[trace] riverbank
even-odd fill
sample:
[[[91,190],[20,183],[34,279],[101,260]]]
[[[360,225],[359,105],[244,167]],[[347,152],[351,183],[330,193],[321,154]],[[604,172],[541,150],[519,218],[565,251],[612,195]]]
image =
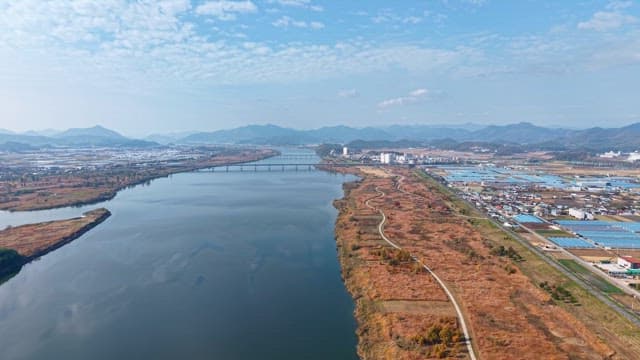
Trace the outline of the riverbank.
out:
[[[183,173],[124,191],[107,205],[113,216],[75,241],[24,266],[19,273],[0,287],[0,337],[4,340],[0,358],[43,360],[54,358],[99,359],[133,358],[167,360],[186,357],[202,359],[357,360],[353,301],[341,281],[333,236],[336,211],[330,205],[333,200],[342,196],[342,183],[353,178],[316,171],[227,171],[223,169]],[[69,209],[10,215],[38,216],[43,213],[50,218],[32,222],[75,217],[83,210]],[[299,161],[291,156],[302,152],[297,149],[282,149],[284,157],[267,162]],[[143,342],[133,334],[144,334]]]
[[[269,149],[240,149],[227,151],[218,155],[177,162],[168,161],[139,164],[135,163],[125,166],[95,170],[89,169],[70,173],[66,172],[37,177],[31,176],[29,169],[25,169],[25,174],[18,180],[10,180],[0,181],[0,210],[19,211],[32,211],[93,204],[113,199],[119,191],[129,187],[150,182],[155,179],[169,176],[173,174],[192,171],[215,166],[236,164],[261,160],[278,155],[277,151]]]
[[[484,222],[463,215],[440,189],[407,169],[388,168],[389,173],[363,168],[347,170],[361,177],[360,181],[345,184],[345,197],[334,202],[339,214],[336,224],[336,237],[344,282],[356,302],[355,316],[358,322],[358,354],[365,359],[468,358],[462,339],[460,325],[451,303],[438,283],[410,259],[417,258],[441,278],[460,305],[478,358],[511,359],[516,353],[525,358],[590,359],[625,358],[636,344],[634,339],[628,338],[626,349],[615,336],[624,336],[623,328],[599,329],[586,316],[598,316],[604,309],[594,309],[588,296],[579,296],[577,305],[565,299],[559,299],[553,289],[569,287],[560,276],[541,266],[536,258],[498,230],[485,226]],[[399,251],[383,241],[377,228],[382,216],[366,206],[367,202],[387,215],[383,231],[389,239],[404,250]],[[608,311],[611,327],[624,325]],[[541,275],[548,280],[548,287],[537,286]],[[532,271],[544,271],[534,277]],[[572,294],[582,294],[570,287]]]
[[[380,235],[382,216],[377,210],[382,200],[375,188],[392,178],[385,173],[372,168],[342,170],[359,176],[361,180],[344,184],[344,198],[333,203],[339,212],[336,224],[336,237],[340,262],[344,281],[356,304],[355,316],[358,323],[358,353],[361,359],[407,359],[443,357],[465,359],[469,358],[464,345],[464,341],[455,310],[447,295],[432,276],[419,264],[413,261],[409,252],[391,247]],[[396,219],[389,217],[386,228],[391,229]]]
[[[84,213],[82,217],[64,220],[53,221],[10,227],[0,232],[0,277],[5,277],[18,272],[23,265],[60,247],[76,239],[108,218],[111,214],[107,209],[101,208]]]

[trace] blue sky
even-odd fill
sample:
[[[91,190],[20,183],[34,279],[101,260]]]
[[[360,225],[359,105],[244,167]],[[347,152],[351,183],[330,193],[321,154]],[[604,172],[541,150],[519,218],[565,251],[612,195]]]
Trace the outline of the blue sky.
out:
[[[392,124],[457,124],[469,122],[499,124],[527,121],[546,126],[620,126],[640,120],[640,1],[433,0],[429,1],[211,0],[139,0],[0,0],[0,127],[17,130],[76,127],[101,124],[130,135],[189,130],[213,130],[255,123],[270,123],[299,128],[313,128],[326,125],[381,126]]]

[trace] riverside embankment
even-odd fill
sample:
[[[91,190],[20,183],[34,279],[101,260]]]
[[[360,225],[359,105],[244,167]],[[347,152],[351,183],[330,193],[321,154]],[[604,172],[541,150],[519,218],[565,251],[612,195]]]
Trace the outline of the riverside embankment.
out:
[[[452,198],[436,185],[425,180],[417,171],[390,167],[388,172],[373,168],[358,169],[359,181],[345,184],[345,198],[334,202],[340,212],[336,226],[336,236],[345,284],[356,301],[356,317],[358,321],[358,353],[364,359],[469,358],[460,313],[465,321],[476,358],[511,359],[517,353],[523,358],[586,359],[627,358],[632,352],[619,341],[620,336],[626,337],[628,346],[636,346],[635,337],[627,336],[631,328],[611,317],[612,328],[596,326],[592,318],[599,317],[604,309],[593,305],[589,296],[579,296],[578,304],[551,296],[555,287],[570,287],[572,292],[582,294],[564,279],[499,229],[492,228],[486,220],[472,212],[463,216]],[[427,266],[438,278],[431,275],[422,265]],[[607,316],[616,315],[607,310]]]

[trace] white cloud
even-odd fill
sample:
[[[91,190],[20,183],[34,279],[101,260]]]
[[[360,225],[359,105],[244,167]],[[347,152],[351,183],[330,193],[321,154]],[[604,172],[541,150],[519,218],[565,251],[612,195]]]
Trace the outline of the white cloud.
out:
[[[487,1],[488,0],[466,0],[466,2],[473,5],[478,6],[484,5]]]
[[[423,88],[419,89],[417,89],[411,92],[410,93],[410,97],[412,97],[416,98],[424,96],[428,94],[428,90]]]
[[[605,44],[597,51],[591,53],[589,57],[585,59],[587,68],[592,69],[598,69],[623,66],[627,65],[640,64],[640,31],[638,31],[615,41],[609,41]]]
[[[322,22],[313,21],[309,22],[296,20],[288,16],[283,16],[278,19],[272,23],[273,26],[286,28],[289,27],[306,28],[317,29],[321,29],[325,27]]]
[[[196,13],[200,15],[209,15],[214,16],[221,20],[236,20],[236,13],[255,13],[258,9],[256,5],[250,0],[238,1],[221,0],[217,1],[211,1],[203,3],[196,8]]]
[[[637,18],[633,16],[623,13],[623,10],[632,6],[634,4],[630,1],[611,1],[606,7],[607,11],[599,11],[594,14],[590,20],[578,23],[577,27],[580,29],[600,31],[607,31],[617,29],[626,25],[637,22]]]
[[[620,10],[628,8],[632,6],[634,2],[630,1],[613,1],[607,5],[606,8],[612,10]]]
[[[274,41],[267,43],[238,37],[237,31],[214,27],[214,36],[204,36],[189,18],[199,10],[187,0],[175,0],[135,2],[124,1],[12,0],[0,0],[0,67],[0,82],[45,79],[67,83],[88,83],[100,88],[145,93],[149,93],[161,88],[190,88],[234,84],[276,83],[338,78],[342,76],[377,73],[400,69],[411,74],[450,73],[464,64],[473,63],[477,55],[473,50],[466,48],[433,48],[418,44],[392,43],[385,44],[359,39],[337,42],[290,42]],[[252,5],[210,5],[198,11],[226,18],[231,13],[254,11]],[[310,29],[323,28],[323,23],[285,18],[280,22],[283,26],[304,27]],[[242,0],[227,3],[249,4]]]
[[[382,101],[377,104],[379,109],[385,109],[391,107],[398,106],[402,106],[406,105],[419,103],[425,101],[429,99],[434,95],[439,92],[432,94],[432,92],[425,88],[420,88],[412,91],[406,96],[388,99]]]
[[[343,89],[338,92],[338,96],[342,98],[355,98],[359,96],[359,92],[355,89]]]
[[[421,23],[428,14],[428,12],[423,13],[419,16],[413,15],[409,15],[403,16],[398,14],[394,12],[390,9],[381,9],[376,15],[371,17],[371,21],[376,24],[389,23],[415,24]]]
[[[598,31],[606,31],[616,29],[621,27],[625,25],[634,23],[638,20],[633,16],[624,14],[617,12],[604,12],[600,11],[595,13],[591,19],[587,21],[578,23],[578,29],[586,29]]]
[[[258,43],[252,42],[245,42],[243,45],[244,48],[250,50],[257,55],[266,55],[272,52],[272,49],[269,47]]]
[[[281,5],[286,6],[295,6],[299,7],[307,5],[310,3],[310,0],[276,0],[275,2]]]
[[[310,9],[310,10],[319,12],[324,10],[323,6],[318,5],[314,4],[313,5],[311,0],[270,0],[269,3],[274,3],[278,4],[282,6],[287,6],[303,8]]]

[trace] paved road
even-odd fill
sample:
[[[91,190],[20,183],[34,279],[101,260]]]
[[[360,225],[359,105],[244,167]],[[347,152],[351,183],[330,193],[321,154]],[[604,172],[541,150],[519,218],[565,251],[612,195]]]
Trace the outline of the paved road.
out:
[[[460,322],[469,356],[473,360],[477,360],[474,351],[466,322],[459,305],[451,292],[442,280],[425,264],[415,256],[411,255],[411,258],[418,263],[433,276],[443,289],[454,306],[458,318]],[[381,237],[391,246],[399,250],[403,249],[387,237],[384,233],[384,225],[386,221],[386,215],[381,209],[377,209],[369,203],[372,199],[385,197],[387,195],[377,187],[375,188],[379,195],[365,201],[365,205],[371,209],[380,213],[382,218],[378,226],[378,231]],[[402,192],[407,193],[402,190]]]

